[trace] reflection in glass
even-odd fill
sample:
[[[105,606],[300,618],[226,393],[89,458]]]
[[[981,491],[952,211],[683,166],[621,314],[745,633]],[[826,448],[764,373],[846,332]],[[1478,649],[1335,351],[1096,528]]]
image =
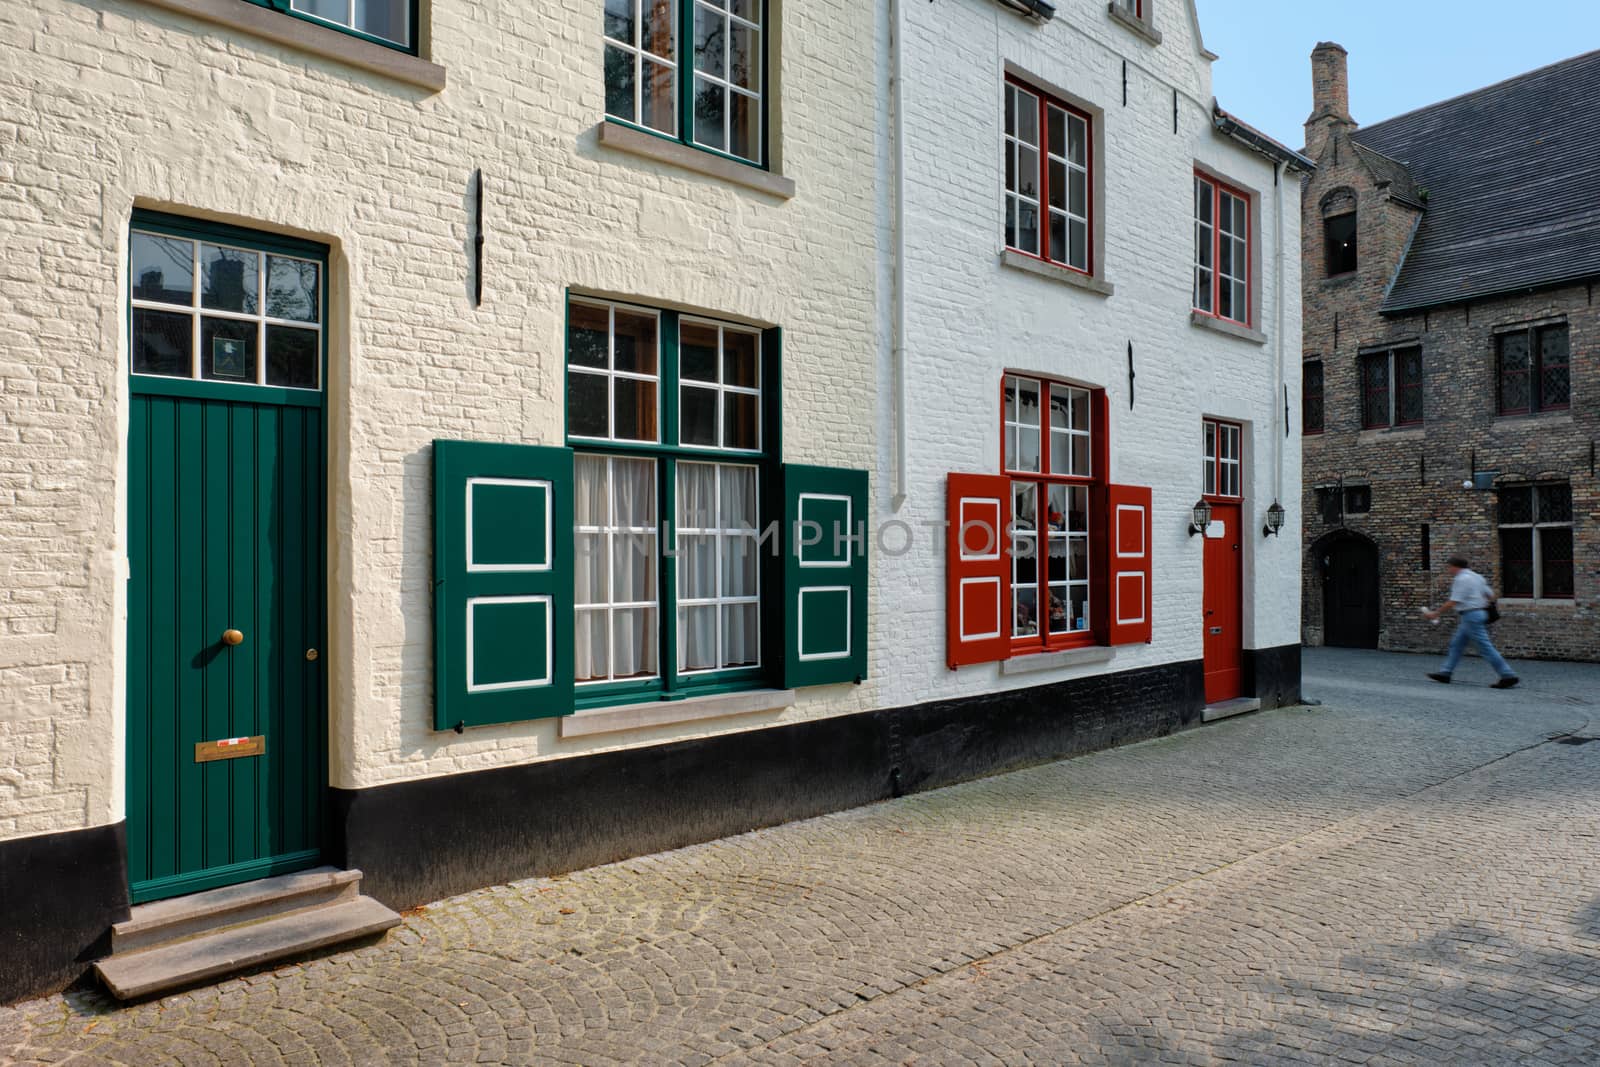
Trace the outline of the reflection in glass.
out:
[[[614,312],[615,328],[614,369],[618,371],[654,375],[657,371],[657,321],[655,316],[631,312],[618,307]]]
[[[717,391],[685,385],[681,392],[680,431],[681,443],[687,445],[714,447],[717,443]]]
[[[193,305],[193,241],[137,232],[131,234],[130,257],[131,296],[135,299],[187,306]]]
[[[609,309],[574,302],[569,305],[568,320],[568,358],[571,365],[602,368],[608,367],[609,333]]]
[[[609,433],[608,406],[608,380],[605,376],[569,370],[568,381],[568,431],[571,435],[590,437],[607,437]]]
[[[251,383],[257,382],[257,322],[205,317],[201,320],[201,376],[205,379]]]
[[[267,259],[266,316],[314,323],[319,321],[320,309],[319,264],[309,261],[269,255]]]
[[[131,360],[133,373],[190,378],[192,374],[192,317],[188,315],[135,308],[132,313]]]
[[[285,387],[315,389],[319,383],[320,334],[316,331],[271,325],[266,326],[267,371],[265,384]]]

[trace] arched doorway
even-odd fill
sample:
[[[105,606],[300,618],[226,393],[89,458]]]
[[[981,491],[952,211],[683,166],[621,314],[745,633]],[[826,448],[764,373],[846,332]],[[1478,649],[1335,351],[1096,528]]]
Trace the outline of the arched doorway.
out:
[[[1362,536],[1344,535],[1324,543],[1320,551],[1324,612],[1324,643],[1329,646],[1374,649],[1378,647],[1380,620],[1379,556],[1376,545]]]

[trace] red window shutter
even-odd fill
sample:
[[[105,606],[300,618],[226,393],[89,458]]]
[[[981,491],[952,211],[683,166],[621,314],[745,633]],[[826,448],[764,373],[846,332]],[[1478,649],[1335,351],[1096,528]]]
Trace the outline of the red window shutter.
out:
[[[1009,552],[1010,480],[1004,476],[949,474],[947,485],[947,659],[952,670],[960,665],[1003,660],[1010,656],[1011,557]]]
[[[1151,514],[1152,510],[1152,493],[1150,488],[1109,485],[1106,492],[1108,533],[1109,593],[1108,645],[1119,645],[1152,642]]]

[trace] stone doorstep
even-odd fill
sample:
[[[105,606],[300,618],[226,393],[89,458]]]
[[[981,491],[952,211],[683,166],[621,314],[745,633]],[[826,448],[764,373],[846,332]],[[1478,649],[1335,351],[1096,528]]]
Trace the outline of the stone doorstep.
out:
[[[351,900],[315,906],[182,940],[110,956],[94,965],[98,976],[119,1000],[128,1000],[198,984],[275,961],[296,957],[321,948],[374,935],[398,925],[402,921],[396,913],[370,897],[358,896]]]
[[[1211,722],[1237,715],[1258,711],[1261,707],[1261,699],[1253,697],[1241,697],[1208,705],[1203,709],[1202,722]]]
[[[168,944],[222,929],[323,905],[346,902],[358,898],[361,872],[326,866],[135,906],[129,919],[112,927],[112,954],[123,954],[159,944]]]

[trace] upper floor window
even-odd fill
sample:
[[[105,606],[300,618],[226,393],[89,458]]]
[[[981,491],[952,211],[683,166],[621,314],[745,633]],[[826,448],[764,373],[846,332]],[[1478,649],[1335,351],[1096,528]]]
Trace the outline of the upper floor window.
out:
[[[1332,216],[1324,219],[1324,240],[1326,263],[1326,272],[1329,277],[1354,272],[1357,268],[1357,215],[1352,212]]]
[[[411,52],[416,50],[415,28],[417,19],[417,0],[247,0],[252,3],[337,27],[353,34],[392,47]]]
[[[1302,425],[1304,434],[1315,434],[1322,433],[1324,429],[1324,367],[1321,359],[1304,362],[1302,385]]]
[[[1250,326],[1250,283],[1251,265],[1250,200],[1248,195],[1197,173],[1194,180],[1195,235],[1194,307],[1198,312]]]
[[[1203,421],[1203,446],[1204,452],[1203,495],[1236,498],[1242,496],[1242,428],[1236,424],[1207,419]]]
[[[1395,427],[1421,424],[1424,420],[1422,351],[1417,346],[1362,354],[1362,425],[1364,429]]]
[[[1087,273],[1093,270],[1091,250],[1091,121],[1089,116],[1016,81],[1009,79],[1005,87],[1005,242],[1009,248]]]
[[[168,224],[140,215],[129,236],[130,370],[136,375],[308,390],[320,390],[325,306],[324,253],[302,242],[184,220]]]
[[[1565,482],[1502,486],[1498,492],[1498,520],[1501,554],[1503,595],[1507,597],[1544,599],[1571,599],[1574,595],[1573,534],[1573,510],[1570,484]]]
[[[1003,387],[1003,465],[1011,480],[1012,635],[1019,651],[1038,651],[1078,635],[1086,638],[1090,627],[1090,572],[1091,488],[1104,473],[1094,470],[1093,390],[1033,377],[1007,375]]]
[[[765,0],[604,0],[604,71],[607,115],[692,145],[762,166],[765,161]]]
[[[1569,328],[1564,323],[1504,332],[1497,335],[1498,415],[1526,414],[1549,410],[1567,409],[1570,405]]]
[[[1125,13],[1137,19],[1142,19],[1144,15],[1144,0],[1115,0],[1115,5]]]

